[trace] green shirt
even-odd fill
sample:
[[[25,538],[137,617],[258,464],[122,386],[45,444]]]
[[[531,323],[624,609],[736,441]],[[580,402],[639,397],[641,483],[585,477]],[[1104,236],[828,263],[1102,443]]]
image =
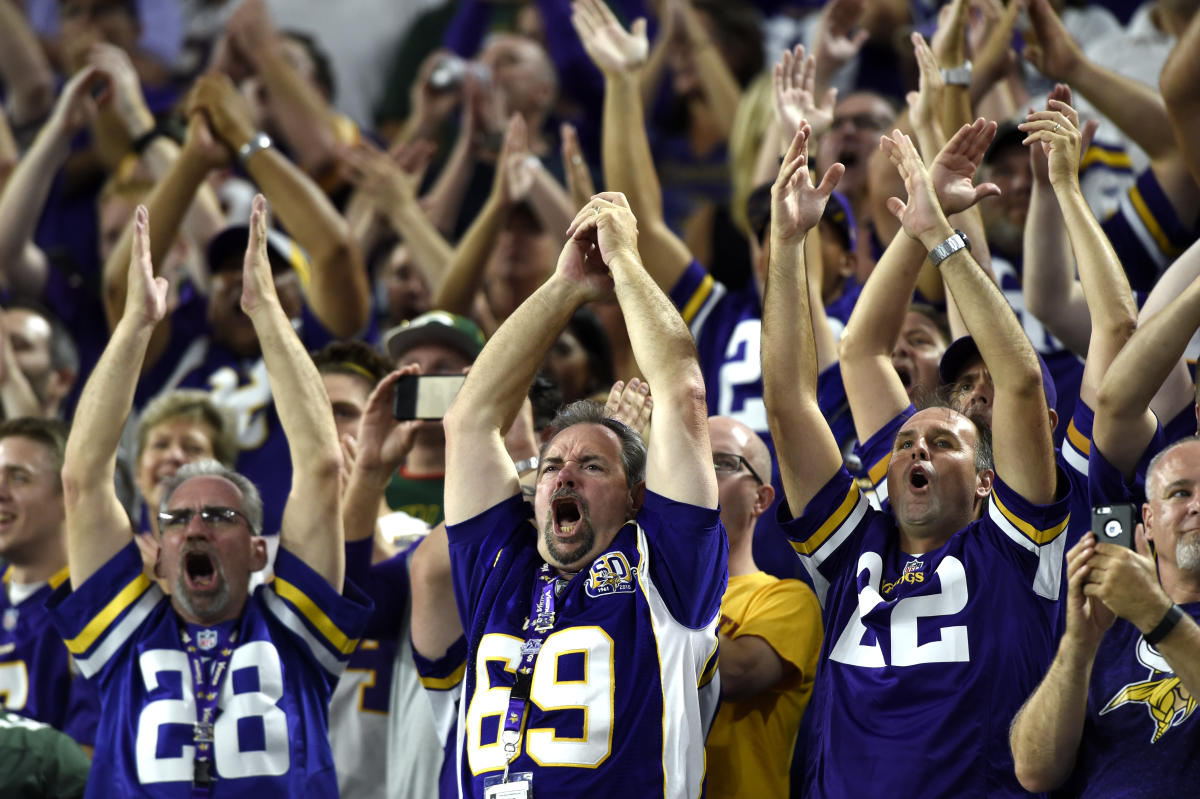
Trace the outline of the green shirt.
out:
[[[386,489],[385,496],[389,510],[402,511],[425,522],[432,528],[444,520],[444,475],[440,474],[426,477],[415,477],[407,476],[402,469],[393,475]]]
[[[46,797],[70,799],[83,796],[90,768],[90,759],[75,741],[65,734],[49,726],[0,709],[0,795],[8,799],[31,799]]]

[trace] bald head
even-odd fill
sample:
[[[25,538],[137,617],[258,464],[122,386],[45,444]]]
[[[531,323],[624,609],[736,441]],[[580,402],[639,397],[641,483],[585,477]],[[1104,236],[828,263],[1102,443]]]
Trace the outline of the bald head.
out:
[[[726,416],[713,416],[708,419],[710,436],[713,451],[729,452],[744,457],[758,475],[769,481],[772,469],[771,457],[768,448],[762,438],[745,424]]]

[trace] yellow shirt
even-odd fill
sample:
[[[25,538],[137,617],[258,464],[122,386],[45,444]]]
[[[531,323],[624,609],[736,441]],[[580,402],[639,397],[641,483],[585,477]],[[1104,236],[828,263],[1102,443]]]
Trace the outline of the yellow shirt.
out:
[[[789,796],[789,769],[799,723],[810,698],[822,637],[822,626],[819,603],[810,587],[795,579],[782,580],[762,572],[731,577],[723,598],[719,631],[732,639],[751,634],[765,640],[785,663],[785,676],[778,685],[746,700],[722,703],[706,743],[706,794],[710,797],[750,797],[754,799],[775,799]]]

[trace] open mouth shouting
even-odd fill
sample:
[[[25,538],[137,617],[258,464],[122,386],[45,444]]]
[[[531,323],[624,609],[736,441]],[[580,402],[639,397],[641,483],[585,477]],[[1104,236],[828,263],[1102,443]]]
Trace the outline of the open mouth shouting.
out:
[[[929,487],[931,475],[923,464],[917,463],[911,467],[908,477],[909,488],[916,492],[922,492]]]
[[[565,493],[551,500],[551,511],[553,531],[558,538],[569,538],[573,537],[583,516],[583,509],[580,499],[573,494]]]
[[[210,553],[199,549],[195,549],[185,552],[183,558],[183,573],[188,587],[193,591],[208,592],[216,590],[219,586],[219,575],[216,562]]]

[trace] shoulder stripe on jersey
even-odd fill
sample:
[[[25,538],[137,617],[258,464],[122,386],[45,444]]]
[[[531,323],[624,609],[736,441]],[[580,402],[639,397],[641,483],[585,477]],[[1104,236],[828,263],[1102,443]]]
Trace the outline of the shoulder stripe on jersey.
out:
[[[802,555],[810,556],[845,523],[862,497],[858,485],[851,481],[850,488],[841,504],[829,517],[819,529],[803,542],[795,541],[791,542],[793,549]]]
[[[890,464],[891,453],[889,453],[880,458],[868,471],[868,476],[873,486],[877,485],[885,481],[887,470]]]
[[[151,587],[152,583],[144,574],[139,574],[124,587],[102,610],[92,618],[77,636],[64,642],[71,653],[77,656],[89,650],[115,619]]]
[[[1068,442],[1065,441],[1061,451],[1064,462],[1076,472],[1084,476],[1089,475],[1088,466],[1088,456],[1079,452]]]
[[[335,677],[339,676],[345,668],[348,653],[344,653],[340,659],[332,655],[328,644],[312,634],[300,618],[293,611],[290,605],[280,598],[276,591],[267,590],[262,593],[266,609],[294,634],[306,644],[318,664]],[[357,640],[351,643],[350,652],[357,644]],[[277,576],[275,582],[280,581]]]
[[[442,677],[427,677],[422,675],[418,675],[421,683],[424,688],[430,690],[446,691],[455,687],[461,683],[465,674],[466,662],[465,660],[457,666],[453,672],[446,676]]]
[[[88,658],[74,658],[74,662],[84,677],[91,678],[111,659],[116,652],[124,646],[149,615],[158,605],[164,596],[157,584],[151,584],[151,590],[146,591],[119,623],[105,634],[102,642]]]
[[[994,490],[991,495],[991,506],[1001,513],[1006,521],[1037,545],[1042,546],[1052,541],[1064,531],[1068,522],[1068,518],[1051,528],[1041,529],[1037,528],[1028,522],[1020,518],[1005,506]]]
[[[683,307],[681,311],[681,315],[686,325],[690,325],[702,306],[712,292],[715,282],[710,273],[706,274],[688,301]]]
[[[1066,435],[1073,448],[1085,456],[1090,455],[1090,439],[1082,434],[1077,428],[1074,417],[1072,417],[1067,428]]]
[[[311,599],[295,586],[277,575],[274,581],[274,590],[279,596],[295,605],[309,622],[320,631],[336,650],[347,656],[353,653],[359,642],[355,639],[350,639],[336,625]]]
[[[52,590],[57,590],[60,585],[69,578],[69,566],[64,566],[63,568],[48,579],[48,584]]]
[[[698,688],[702,688],[710,682],[718,672],[718,666],[719,662],[718,653],[719,646],[717,642],[714,642],[713,650],[706,663],[703,671],[697,685]]]
[[[1139,219],[1155,242],[1162,253],[1171,258],[1178,257],[1182,251],[1174,245],[1150,209],[1141,193],[1139,186],[1136,184],[1129,189],[1129,198],[1133,208],[1136,212]]]
[[[1110,150],[1094,143],[1085,153],[1081,159],[1080,168],[1081,172],[1094,165],[1102,165],[1111,169],[1126,171],[1132,171],[1132,162],[1128,154],[1123,150]]]

